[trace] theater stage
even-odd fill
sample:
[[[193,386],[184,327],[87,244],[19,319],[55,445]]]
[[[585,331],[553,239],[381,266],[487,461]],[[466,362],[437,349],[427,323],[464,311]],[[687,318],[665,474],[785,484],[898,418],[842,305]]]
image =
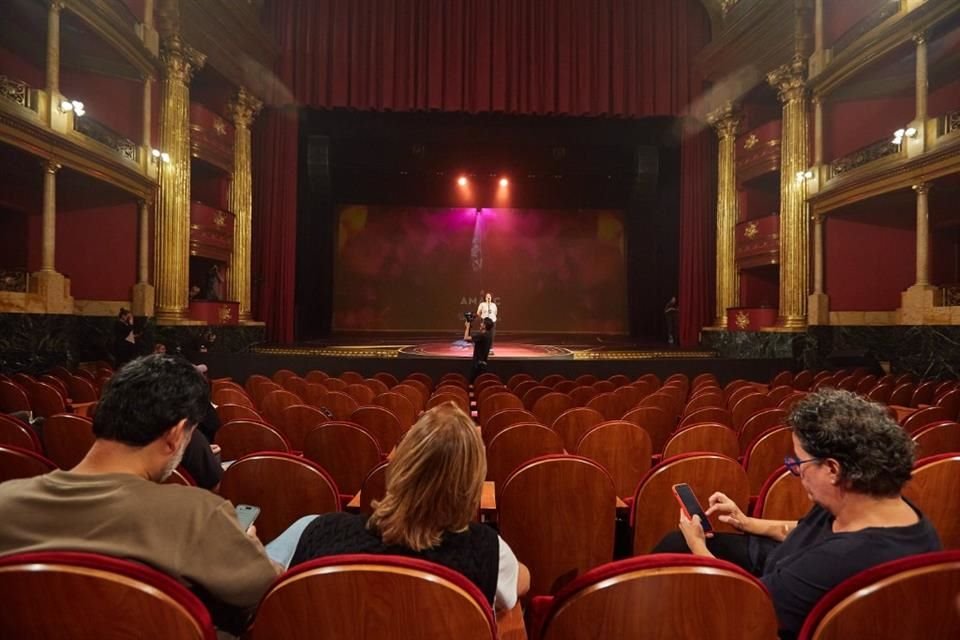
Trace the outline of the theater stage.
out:
[[[693,375],[703,372],[713,373],[722,381],[738,378],[765,380],[777,372],[792,366],[792,361],[781,359],[761,359],[739,360],[719,358],[713,350],[676,348],[655,340],[624,336],[569,334],[526,334],[497,332],[488,370],[505,378],[523,372],[539,377],[554,373],[570,377],[588,373],[603,377],[621,373],[632,377],[652,372],[662,377],[677,372]],[[244,379],[253,372],[268,375],[282,367],[303,374],[315,368],[334,375],[349,370],[369,375],[382,371],[401,376],[420,371],[437,378],[447,372],[470,373],[473,345],[462,340],[462,334],[393,333],[340,335],[283,346],[266,344],[253,346],[248,353],[232,354],[210,353],[207,359],[214,375]]]

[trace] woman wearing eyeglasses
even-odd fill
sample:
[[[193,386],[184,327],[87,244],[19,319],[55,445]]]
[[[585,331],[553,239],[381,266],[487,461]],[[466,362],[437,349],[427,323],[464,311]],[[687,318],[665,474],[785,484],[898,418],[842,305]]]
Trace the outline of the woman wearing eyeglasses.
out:
[[[905,431],[890,419],[883,407],[847,391],[828,390],[813,394],[797,404],[787,421],[793,432],[793,455],[785,458],[785,465],[800,481],[815,505],[799,522],[766,520],[746,516],[730,498],[719,492],[710,496],[707,513],[749,535],[717,534],[707,540],[697,515],[690,519],[680,513],[680,532],[691,553],[729,560],[756,574],[769,590],[778,616],[782,638],[794,638],[808,613],[828,590],[855,574],[880,563],[915,554],[940,550],[940,541],[932,525],[915,506],[901,496],[901,490],[910,477],[914,459],[914,445]],[[655,551],[677,551],[680,541],[676,535],[663,540]]]

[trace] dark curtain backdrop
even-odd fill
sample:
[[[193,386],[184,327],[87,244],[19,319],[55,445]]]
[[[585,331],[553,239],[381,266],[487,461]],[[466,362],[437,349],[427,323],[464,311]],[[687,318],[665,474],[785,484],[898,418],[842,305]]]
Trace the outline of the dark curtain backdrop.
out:
[[[679,337],[681,346],[688,347],[698,345],[700,328],[712,323],[715,300],[715,268],[716,222],[715,216],[716,180],[715,169],[716,139],[709,126],[689,118],[685,123],[683,139],[681,143],[681,167],[682,185],[680,197],[680,255],[678,296],[679,308]]]
[[[416,110],[627,117],[683,114],[703,85],[693,68],[694,56],[709,40],[709,21],[698,0],[274,0],[267,4],[265,17],[281,50],[272,105],[297,104],[319,109],[340,108],[407,111]],[[294,263],[279,247],[293,244],[273,227],[259,238],[280,244],[257,250],[264,258],[258,308],[272,340],[289,341],[293,334],[293,276],[271,271]],[[296,186],[293,166],[285,173],[279,167],[297,154],[289,150],[289,140],[270,140],[268,135],[289,136],[291,129],[275,126],[262,127],[264,149],[254,169],[259,172],[257,204],[295,208]],[[692,210],[693,203],[713,204],[695,195],[704,188],[704,175],[683,175],[684,211],[697,218],[710,214]],[[269,220],[289,220],[296,212],[257,209],[259,229],[270,226]],[[284,159],[269,159],[270,152],[286,152]],[[296,227],[286,223],[281,227],[292,235]],[[698,269],[703,256],[688,260]],[[701,315],[701,311],[688,307],[687,314]],[[286,323],[275,327],[269,318]],[[701,144],[692,151],[707,152]],[[710,166],[706,156],[700,164]]]

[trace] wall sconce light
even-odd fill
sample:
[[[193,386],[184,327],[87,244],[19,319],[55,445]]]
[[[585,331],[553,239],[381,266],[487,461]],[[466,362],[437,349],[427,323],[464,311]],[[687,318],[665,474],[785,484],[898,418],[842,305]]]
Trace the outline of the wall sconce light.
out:
[[[74,112],[76,117],[81,117],[85,115],[85,110],[84,105],[82,102],[75,100],[69,100],[63,99],[60,104],[60,109],[61,113]]]
[[[809,169],[805,171],[798,171],[796,174],[796,179],[798,183],[802,183],[809,179],[813,179],[814,175],[813,171]]]
[[[162,162],[166,164],[170,163],[170,157],[168,153],[160,151],[160,150],[155,148],[151,150],[152,157],[158,162]]]
[[[914,138],[916,137],[918,132],[916,128],[912,127],[906,128],[901,128],[895,131],[892,143],[893,144],[901,145],[903,137]]]

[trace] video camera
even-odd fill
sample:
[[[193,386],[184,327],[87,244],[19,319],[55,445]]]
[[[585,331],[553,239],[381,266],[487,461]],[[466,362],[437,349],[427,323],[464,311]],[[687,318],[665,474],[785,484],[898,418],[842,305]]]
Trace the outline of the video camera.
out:
[[[468,322],[472,322],[476,317],[476,313],[469,311],[463,313],[463,315],[464,319]]]

